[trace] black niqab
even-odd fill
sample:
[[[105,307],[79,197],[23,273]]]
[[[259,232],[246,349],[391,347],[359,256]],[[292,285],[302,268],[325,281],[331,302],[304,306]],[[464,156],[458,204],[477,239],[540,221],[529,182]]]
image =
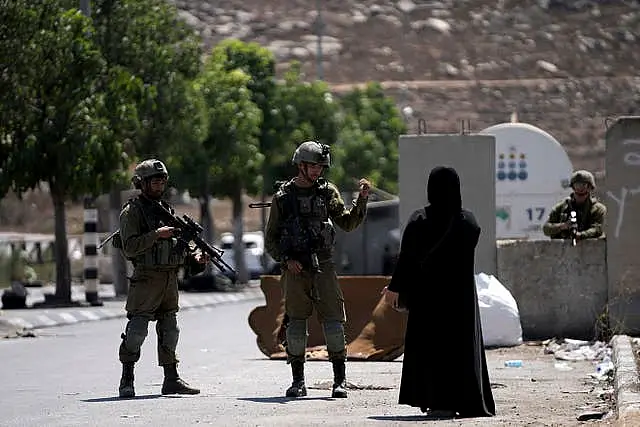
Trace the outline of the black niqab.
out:
[[[437,167],[430,172],[427,188],[428,207],[413,212],[403,233],[398,261],[388,288],[392,291],[406,294],[410,303],[407,327],[399,403],[425,409],[454,411],[465,417],[495,416],[495,406],[490,385],[482,336],[482,330],[474,276],[475,251],[481,230],[472,213],[462,207],[460,179],[455,170],[449,167]]]
[[[430,172],[427,187],[427,196],[429,204],[434,210],[448,215],[452,215],[458,213],[462,210],[462,202],[460,180],[456,171],[450,167],[441,166],[435,168]]]

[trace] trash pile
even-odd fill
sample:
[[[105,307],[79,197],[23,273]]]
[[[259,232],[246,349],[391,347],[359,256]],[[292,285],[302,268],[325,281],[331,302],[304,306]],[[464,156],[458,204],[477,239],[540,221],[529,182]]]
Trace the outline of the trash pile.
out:
[[[564,338],[553,338],[543,342],[545,354],[553,354],[556,360],[564,361],[555,364],[556,369],[563,371],[567,371],[573,369],[567,362],[586,361],[584,360],[598,362],[595,367],[595,372],[589,375],[599,381],[608,379],[613,373],[614,369],[614,365],[611,359],[612,351],[611,347],[605,343],[600,341],[589,341]]]

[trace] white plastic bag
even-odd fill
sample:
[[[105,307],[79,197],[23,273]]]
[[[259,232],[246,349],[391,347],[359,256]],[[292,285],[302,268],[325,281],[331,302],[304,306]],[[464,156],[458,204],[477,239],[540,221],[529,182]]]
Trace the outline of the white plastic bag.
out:
[[[494,276],[480,273],[475,276],[475,281],[478,297],[483,334],[483,339],[485,347],[501,347],[514,346],[522,344],[522,331],[517,303],[508,289],[501,284]]]

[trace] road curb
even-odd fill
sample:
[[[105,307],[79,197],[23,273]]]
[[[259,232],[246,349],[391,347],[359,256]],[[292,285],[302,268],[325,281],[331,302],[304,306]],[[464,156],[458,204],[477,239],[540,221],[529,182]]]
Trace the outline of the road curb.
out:
[[[4,318],[0,316],[0,333],[4,334],[13,332],[17,330],[33,330],[59,326],[125,317],[124,300],[120,308],[92,307],[68,309],[56,309],[38,312],[38,309],[34,309],[24,316],[8,316]],[[219,305],[264,299],[263,291],[259,288],[249,288],[236,292],[227,292],[180,294],[180,311],[186,311],[199,308]]]
[[[634,356],[630,337],[626,335],[617,335],[612,338],[612,349],[613,361],[615,366],[614,383],[614,388],[616,400],[617,419],[620,426],[629,426],[633,425],[637,426],[640,421],[640,377],[636,361]]]

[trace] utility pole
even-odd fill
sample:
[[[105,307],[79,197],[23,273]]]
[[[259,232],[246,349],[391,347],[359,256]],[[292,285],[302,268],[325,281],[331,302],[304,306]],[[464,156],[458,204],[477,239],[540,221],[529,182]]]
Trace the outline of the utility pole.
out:
[[[322,38],[324,27],[322,18],[321,5],[321,0],[316,0],[316,9],[317,13],[315,26],[317,38],[317,52],[316,56],[317,72],[317,80],[323,80],[323,61],[322,42]]]
[[[84,15],[88,17],[92,16],[91,15],[90,0],[80,0],[80,10],[82,13]]]

